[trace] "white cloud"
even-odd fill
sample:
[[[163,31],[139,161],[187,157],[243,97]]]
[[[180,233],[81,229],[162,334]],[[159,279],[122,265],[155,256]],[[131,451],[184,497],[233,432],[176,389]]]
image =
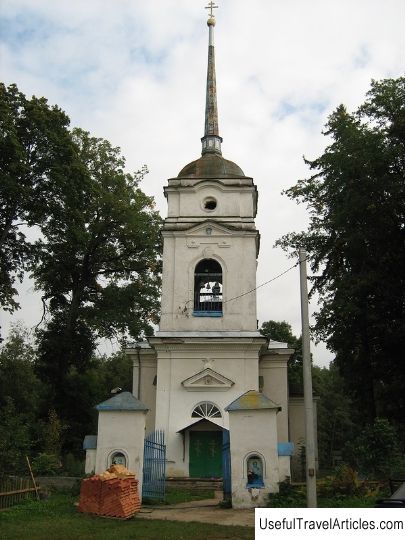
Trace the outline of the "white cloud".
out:
[[[405,7],[403,0],[271,0],[222,0],[217,11],[216,54],[219,114],[224,156],[238,163],[247,175],[253,176],[259,189],[259,212],[257,223],[262,239],[257,282],[263,282],[292,264],[281,251],[272,247],[276,239],[286,232],[304,228],[307,221],[306,211],[279,193],[309,174],[301,155],[314,159],[327,143],[321,132],[329,113],[343,101],[351,110],[363,101],[371,79],[401,76],[405,62],[405,34],[403,30]],[[25,94],[43,95],[66,110],[75,125],[82,127],[122,148],[129,168],[134,170],[146,162],[151,172],[142,186],[146,192],[155,196],[162,215],[167,214],[162,189],[168,177],[175,176],[186,163],[198,157],[203,126],[207,41],[205,2],[185,0],[77,0],[69,2],[50,0],[2,0],[1,19],[6,20],[0,52],[2,73],[6,83],[15,82]],[[288,320],[295,332],[300,333],[298,274],[295,270],[258,292],[259,319]],[[31,299],[15,317],[25,318],[31,325],[38,321],[38,312]],[[324,350],[316,350],[314,359],[324,362],[328,357]]]

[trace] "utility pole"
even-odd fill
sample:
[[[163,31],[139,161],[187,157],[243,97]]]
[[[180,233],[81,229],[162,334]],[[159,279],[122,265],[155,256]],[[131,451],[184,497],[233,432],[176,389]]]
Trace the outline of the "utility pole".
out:
[[[300,247],[299,252],[300,279],[301,301],[302,339],[303,369],[304,396],[305,418],[305,438],[306,460],[306,474],[307,508],[317,508],[316,480],[315,457],[315,445],[314,422],[312,385],[309,324],[308,303],[306,251]]]

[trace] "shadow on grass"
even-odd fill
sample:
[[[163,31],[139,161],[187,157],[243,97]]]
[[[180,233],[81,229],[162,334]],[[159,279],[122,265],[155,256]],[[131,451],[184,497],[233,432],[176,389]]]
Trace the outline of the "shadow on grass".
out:
[[[154,540],[158,539],[167,540],[180,540],[193,538],[193,540],[222,539],[244,540],[254,538],[254,532],[251,528],[235,526],[226,526],[192,522],[145,520],[135,518],[125,521],[82,514],[78,513],[74,504],[77,499],[67,494],[58,493],[54,495],[45,501],[29,501],[0,513],[1,540],[72,540],[81,539],[108,540],[112,539],[121,540]]]

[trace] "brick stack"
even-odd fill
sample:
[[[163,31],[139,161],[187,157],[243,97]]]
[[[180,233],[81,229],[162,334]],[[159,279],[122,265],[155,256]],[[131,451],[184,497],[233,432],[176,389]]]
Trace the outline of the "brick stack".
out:
[[[105,472],[82,481],[81,486],[80,499],[78,509],[81,512],[126,519],[132,516],[139,511],[141,505],[138,493],[138,482],[133,474],[124,467],[120,465],[114,465]]]

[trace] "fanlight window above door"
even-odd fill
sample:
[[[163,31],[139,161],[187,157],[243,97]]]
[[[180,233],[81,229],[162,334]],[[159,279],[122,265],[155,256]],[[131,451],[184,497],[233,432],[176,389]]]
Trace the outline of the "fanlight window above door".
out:
[[[210,402],[203,402],[196,406],[191,415],[194,418],[220,418],[223,416],[217,406]]]

